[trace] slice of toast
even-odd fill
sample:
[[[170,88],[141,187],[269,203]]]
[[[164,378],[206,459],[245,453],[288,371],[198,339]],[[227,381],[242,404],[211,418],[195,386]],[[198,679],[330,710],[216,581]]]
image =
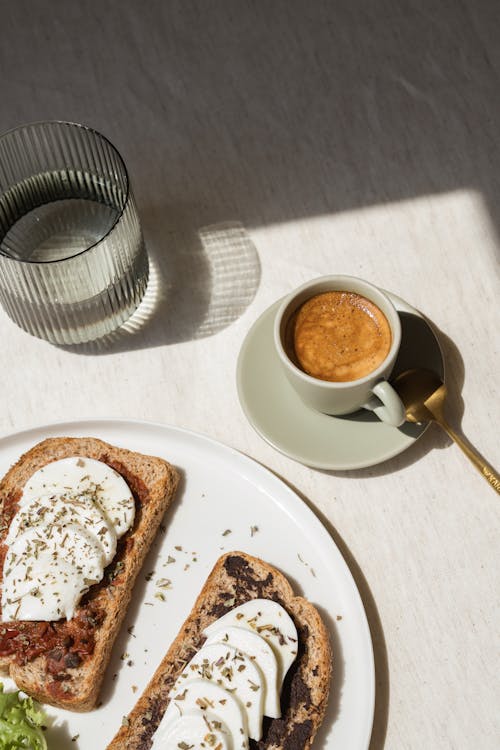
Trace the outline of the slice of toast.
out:
[[[120,539],[114,560],[106,569],[102,582],[92,586],[78,607],[73,620],[46,624],[21,623],[20,628],[27,628],[26,648],[23,654],[7,654],[4,650],[0,656],[0,670],[9,673],[20,689],[40,701],[75,711],[87,711],[95,706],[114,642],[124,617],[131,597],[133,585],[165,512],[173,498],[179,477],[176,469],[164,460],[115,447],[95,438],[48,438],[35,446],[21,457],[0,482],[0,571],[6,550],[4,542],[10,522],[17,509],[23,486],[34,472],[53,461],[73,456],[83,456],[101,461],[112,467],[125,479],[135,497],[136,513],[133,527]],[[5,633],[16,632],[16,623],[0,623],[0,645],[5,642]],[[85,641],[90,631],[93,648]],[[83,623],[84,631],[76,627]],[[32,644],[34,653],[29,655]]]
[[[327,631],[315,607],[305,599],[295,595],[285,576],[266,562],[242,552],[230,552],[219,558],[196,601],[191,612],[136,705],[106,750],[149,750],[154,735],[169,702],[169,692],[185,665],[201,647],[205,639],[202,632],[205,627],[232,608],[252,599],[265,598],[275,600],[284,607],[295,622],[298,634],[298,656],[288,672],[281,694],[282,714],[281,719],[264,719],[262,740],[257,743],[251,741],[250,747],[268,750],[288,749],[303,750],[309,748],[324,717],[329,691],[332,667],[332,654]]]

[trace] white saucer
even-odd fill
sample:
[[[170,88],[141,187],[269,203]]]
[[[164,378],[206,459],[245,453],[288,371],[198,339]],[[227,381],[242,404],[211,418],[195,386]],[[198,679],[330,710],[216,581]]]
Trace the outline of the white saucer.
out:
[[[246,417],[258,433],[275,448],[289,457],[310,467],[327,470],[348,470],[368,467],[393,457],[410,447],[423,433],[427,426],[406,423],[399,429],[380,422],[370,411],[362,410],[344,417],[335,417],[324,415],[309,408],[300,399],[285,377],[273,345],[273,322],[280,300],[263,313],[248,332],[240,352],[237,367],[237,385],[240,402]],[[419,366],[433,370],[444,378],[444,365],[439,343],[432,329],[421,313],[398,297],[388,293],[399,312],[402,326],[402,344],[393,373],[394,376],[408,368]]]

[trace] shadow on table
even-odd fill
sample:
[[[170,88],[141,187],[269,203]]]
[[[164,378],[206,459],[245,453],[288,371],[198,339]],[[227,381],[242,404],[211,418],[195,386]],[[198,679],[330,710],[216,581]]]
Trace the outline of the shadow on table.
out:
[[[163,234],[164,225],[161,219],[162,208],[158,207],[145,216],[145,238],[150,264],[150,275],[146,292],[137,310],[119,329],[100,339],[86,344],[60,347],[78,354],[108,354],[193,340],[210,336],[225,328],[240,317],[255,296],[260,282],[260,262],[256,249],[244,227],[240,222],[227,222],[206,226],[194,232],[187,226],[169,234]]]
[[[248,227],[262,227],[466,189],[480,195],[496,229],[500,223],[500,204],[498,200],[500,105],[498,90],[500,17],[495,0],[478,3],[368,2],[361,0],[319,0],[309,4],[296,0],[262,4],[243,1],[228,3],[145,3],[139,13],[134,2],[121,3],[118,15],[113,3],[103,4],[98,13],[88,13],[84,4],[58,2],[57,23],[52,23],[48,0],[35,3],[18,0],[5,15],[0,131],[30,120],[62,118],[89,124],[109,136],[125,156],[161,289],[158,312],[139,333],[110,342],[103,351],[120,351],[186,340],[218,327],[208,315],[216,286],[211,258],[197,245],[196,228],[236,217]],[[356,256],[332,241],[332,263],[350,264],[356,270]],[[473,252],[498,252],[493,243],[477,244]],[[416,251],[410,244],[400,252],[414,264]],[[304,256],[307,260],[307,238],[304,234]],[[32,70],[37,69],[37,83],[34,87]]]
[[[461,394],[465,377],[464,363],[460,351],[453,340],[429,321],[410,314],[400,312],[403,336],[401,351],[393,372],[394,376],[408,369],[422,365],[417,353],[427,349],[425,366],[442,375],[444,367],[448,396],[446,403],[446,413],[452,426],[459,432],[464,410],[464,404]],[[436,424],[431,424],[421,437],[407,450],[395,457],[375,466],[362,469],[343,471],[321,471],[324,473],[347,478],[366,478],[385,475],[400,471],[418,461],[433,449],[441,450],[450,447],[452,441],[444,431]],[[405,423],[400,429],[417,436],[420,428],[415,424]],[[368,411],[364,418],[368,421],[377,420],[376,416]]]
[[[319,0],[305,5],[301,0],[280,0],[266,5],[240,0],[230,3],[148,2],[138,11],[135,3],[106,3],[94,14],[81,3],[18,0],[4,17],[1,131],[23,122],[60,116],[92,125],[108,135],[124,154],[141,212],[160,195],[167,206],[188,206],[192,228],[235,215],[249,226],[263,226],[469,187],[482,193],[496,225],[499,219],[498,197],[500,105],[498,90],[500,17],[496,0],[462,3],[396,2],[368,3],[364,0]],[[57,23],[53,23],[47,9],[57,5]],[[36,65],[37,85],[32,84]]]
[[[413,350],[418,351],[427,346],[431,352],[424,365],[443,376],[443,363],[447,390],[447,396],[445,408],[445,415],[450,425],[471,448],[486,462],[480,452],[462,432],[461,425],[465,405],[461,394],[465,378],[465,367],[460,351],[453,340],[428,321],[423,326],[423,318],[400,312],[403,334],[403,341],[400,354],[394,368],[394,376],[410,368],[421,366],[421,362],[413,355]],[[349,478],[366,478],[385,475],[400,471],[418,461],[430,451],[436,449],[445,449],[453,445],[453,441],[439,425],[432,423],[423,435],[409,448],[401,454],[378,465],[364,469],[344,471],[323,471],[323,473]],[[418,435],[418,425],[406,423],[399,429],[409,434]],[[377,419],[372,413],[367,412],[361,417],[367,421],[373,421]]]

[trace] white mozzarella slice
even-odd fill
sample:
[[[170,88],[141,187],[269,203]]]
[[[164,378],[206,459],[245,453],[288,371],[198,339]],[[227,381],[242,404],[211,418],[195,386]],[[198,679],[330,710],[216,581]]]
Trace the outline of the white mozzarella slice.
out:
[[[179,688],[183,688],[183,680],[191,678],[202,678],[221,686],[238,700],[246,715],[249,737],[257,741],[261,739],[264,695],[264,680],[259,668],[250,658],[240,651],[225,644],[216,643],[201,648],[184,669],[176,683]]]
[[[278,686],[278,665],[276,657],[269,643],[255,632],[239,627],[229,626],[214,633],[208,637],[205,646],[215,643],[232,646],[248,656],[258,665],[264,679],[264,715],[273,718],[281,717],[280,702],[280,690]]]
[[[118,538],[124,534],[133,524],[135,512],[135,503],[131,491],[123,477],[103,462],[83,456],[74,456],[49,463],[33,474],[24,486],[20,506],[41,495],[71,493],[80,497],[84,497],[100,506],[113,524]]]
[[[100,507],[83,496],[72,495],[69,491],[65,496],[56,495],[36,496],[23,503],[12,520],[6,540],[7,545],[12,544],[16,538],[35,526],[44,526],[48,529],[54,526],[66,527],[76,523],[84,527],[87,531],[101,547],[105,566],[111,562],[116,552],[117,539],[114,527]]]
[[[298,642],[297,631],[292,619],[281,605],[271,600],[263,599],[253,599],[231,610],[204,629],[203,633],[208,637],[227,626],[234,626],[247,629],[255,632],[267,641],[272,648],[277,658],[279,669],[279,687],[281,688],[285,675],[296,657]]]
[[[153,738],[152,750],[179,750],[179,748],[188,748],[192,750],[231,750],[236,745],[227,726],[217,715],[199,712],[181,716],[164,731],[161,723]]]
[[[17,538],[7,551],[4,564],[2,594],[2,621],[39,620],[50,621],[73,617],[76,605],[91,585],[101,580],[103,572],[102,550],[96,541],[80,525],[74,524],[67,527],[33,527]]]
[[[233,695],[217,684],[204,679],[191,679],[186,675],[185,679],[180,678],[181,686],[177,682],[171,693],[171,698],[155,736],[159,732],[164,733],[182,716],[197,712],[208,718],[218,717],[225,725],[232,741],[232,750],[248,750],[248,737],[246,716],[239,702]],[[163,747],[158,743],[158,748]]]

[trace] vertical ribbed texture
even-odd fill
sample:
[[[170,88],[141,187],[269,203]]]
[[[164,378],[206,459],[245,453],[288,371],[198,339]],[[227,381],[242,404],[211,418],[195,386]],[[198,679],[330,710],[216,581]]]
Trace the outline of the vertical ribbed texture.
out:
[[[58,344],[80,343],[98,338],[110,332],[126,320],[138,305],[146,287],[148,275],[148,262],[136,209],[129,185],[126,169],[119,154],[104,137],[92,130],[68,123],[47,122],[23,126],[0,137],[0,300],[10,317],[28,332]]]

